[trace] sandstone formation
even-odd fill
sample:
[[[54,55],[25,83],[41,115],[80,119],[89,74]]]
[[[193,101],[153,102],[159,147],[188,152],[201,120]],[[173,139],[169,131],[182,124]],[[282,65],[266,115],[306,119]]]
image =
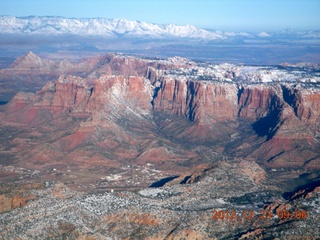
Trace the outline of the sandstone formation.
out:
[[[38,74],[61,75],[54,81],[50,81],[35,93],[19,93],[7,104],[0,107],[2,140],[5,144],[1,147],[3,161],[14,162],[16,166],[40,170],[57,169],[61,171],[67,169],[100,172],[102,175],[114,168],[129,164],[137,165],[154,164],[155,168],[165,172],[169,175],[178,175],[197,165],[210,163],[226,158],[244,158],[260,163],[269,168],[296,168],[319,169],[320,154],[319,150],[320,92],[316,85],[305,83],[260,82],[271,74],[263,70],[266,75],[250,73],[241,74],[242,69],[226,65],[218,66],[199,66],[195,63],[181,58],[162,60],[142,59],[113,54],[99,56],[76,63],[57,62],[40,58],[33,53],[29,54],[15,61],[11,68],[2,70],[0,74],[9,76],[13,74],[34,76]],[[263,175],[247,173],[258,183],[263,179]]]

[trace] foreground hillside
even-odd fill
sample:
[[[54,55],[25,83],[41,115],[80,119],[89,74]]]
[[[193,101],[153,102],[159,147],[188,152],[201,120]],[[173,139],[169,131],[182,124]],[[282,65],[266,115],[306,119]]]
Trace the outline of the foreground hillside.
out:
[[[318,226],[320,191],[319,187],[311,189],[307,187],[294,191],[283,196],[283,189],[274,185],[276,182],[266,178],[264,170],[254,163],[245,161],[220,162],[208,168],[199,168],[191,178],[196,177],[196,181],[192,180],[185,184],[155,188],[143,189],[136,193],[132,192],[122,192],[88,195],[71,190],[61,183],[46,182],[43,184],[23,185],[18,188],[1,188],[0,202],[6,204],[11,201],[20,204],[20,208],[14,209],[0,214],[0,226],[2,230],[0,234],[2,239],[170,239],[274,239],[318,239],[320,235]]]
[[[319,204],[320,148],[319,144],[320,120],[320,109],[319,66],[314,64],[284,65],[275,67],[198,63],[177,57],[164,60],[144,59],[113,54],[98,56],[76,63],[43,59],[31,53],[16,60],[10,68],[0,70],[1,85],[13,93],[26,81],[25,87],[34,92],[19,92],[7,104],[0,106],[0,170],[2,211],[10,211],[0,215],[4,238],[60,237],[64,234],[91,237],[95,239],[109,238],[149,239],[231,239],[249,236],[279,237],[283,234],[297,236],[319,236],[319,232],[311,232],[316,225]],[[214,209],[240,211],[247,210],[256,215],[270,210],[275,217],[267,220],[258,218],[217,220],[212,219]],[[309,212],[308,217],[296,219],[292,216],[299,210]],[[278,219],[278,212],[283,210],[294,214],[286,219]],[[152,185],[158,187],[166,187],[140,190]],[[80,194],[77,190],[91,194]],[[35,181],[42,184],[32,185]]]

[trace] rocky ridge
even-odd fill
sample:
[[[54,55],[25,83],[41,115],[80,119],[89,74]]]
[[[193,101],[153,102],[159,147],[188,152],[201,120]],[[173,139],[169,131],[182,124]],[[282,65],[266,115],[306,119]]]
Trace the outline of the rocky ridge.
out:
[[[262,32],[258,33],[238,32],[227,32],[216,30],[210,30],[202,29],[192,25],[158,24],[145,22],[128,20],[123,18],[108,19],[102,18],[67,18],[55,16],[28,16],[24,17],[6,16],[0,16],[0,34],[26,34],[35,35],[39,34],[51,36],[65,35],[88,36],[102,36],[106,38],[113,38],[117,39],[125,37],[129,38],[168,39],[174,38],[179,39],[214,40],[227,40],[240,38],[249,40],[256,39],[262,39],[265,41],[271,38],[280,39],[290,38],[307,39],[319,39],[319,31],[315,30],[303,31],[298,31],[288,30],[277,32]]]
[[[2,107],[0,114],[3,131],[11,127],[22,129],[23,134],[8,141],[4,149],[12,149],[7,152],[14,154],[16,159],[25,156],[32,157],[34,163],[39,161],[46,165],[49,156],[55,156],[54,160],[73,163],[80,153],[92,157],[94,151],[98,151],[100,161],[110,164],[114,161],[148,162],[159,164],[159,159],[171,159],[173,164],[181,161],[196,162],[203,157],[191,148],[204,147],[212,150],[218,148],[218,155],[230,154],[237,157],[251,157],[269,167],[294,167],[318,168],[319,164],[318,136],[320,131],[319,120],[319,103],[320,98],[317,73],[293,72],[282,70],[273,72],[269,69],[266,75],[280,76],[291,81],[283,82],[278,76],[268,84],[258,80],[254,76],[261,76],[261,67],[250,67],[249,73],[245,71],[246,67],[230,65],[215,66],[208,64],[207,68],[189,60],[180,58],[171,58],[167,60],[149,60],[110,54],[86,60],[88,66],[80,75],[63,75],[54,82],[49,82],[35,94],[18,93],[10,103]],[[1,71],[8,72],[21,69],[22,73],[30,71],[32,63],[25,59],[33,59],[35,65],[40,63],[38,71],[47,73],[54,69],[55,63],[42,59],[30,53],[14,63],[11,69]],[[310,85],[304,80],[308,73]],[[80,70],[83,63],[75,65]],[[202,76],[209,79],[198,79]],[[31,151],[30,146],[36,146]],[[48,139],[42,144],[43,139]]]
[[[190,25],[180,26],[172,24],[154,24],[145,22],[131,21],[121,18],[114,19],[92,18],[81,18],[45,17],[36,17],[34,16],[26,17],[0,16],[1,21],[0,28],[0,33],[13,33],[36,34],[55,35],[66,34],[95,36],[114,37],[133,37],[158,38],[162,39],[167,38],[196,38],[213,40],[225,38],[220,34],[212,32]]]

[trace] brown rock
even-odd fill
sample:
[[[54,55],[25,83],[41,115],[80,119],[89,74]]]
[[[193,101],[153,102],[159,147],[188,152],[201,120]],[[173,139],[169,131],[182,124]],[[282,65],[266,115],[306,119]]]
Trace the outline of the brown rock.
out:
[[[17,188],[9,186],[5,187],[7,189],[4,189],[6,193],[0,195],[0,213],[4,212],[9,211],[15,208],[23,207],[31,200],[36,199],[36,196],[32,194],[32,193],[28,190],[36,188],[40,188],[43,186],[40,184],[35,183],[37,184],[24,184],[20,186]]]

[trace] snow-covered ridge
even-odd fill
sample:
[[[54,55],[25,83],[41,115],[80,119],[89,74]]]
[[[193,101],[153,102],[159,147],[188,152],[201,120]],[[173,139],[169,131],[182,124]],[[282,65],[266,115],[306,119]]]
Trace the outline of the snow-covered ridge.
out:
[[[172,38],[176,37],[189,38],[218,39],[222,39],[225,37],[217,33],[198,28],[192,25],[179,26],[172,24],[162,25],[136,21],[132,21],[120,18],[116,19],[92,18],[78,18],[50,17],[40,17],[36,16],[24,17],[2,16],[0,18],[0,33],[25,33],[48,34],[64,34],[87,35],[99,35],[112,37],[113,36],[142,36],[158,38]]]
[[[285,63],[278,66],[254,66],[238,65],[226,63],[222,64],[203,63],[197,63],[184,58],[174,57],[167,60],[176,64],[184,64],[189,67],[182,67],[173,69],[165,70],[164,75],[169,79],[210,81],[229,82],[250,84],[279,82],[298,83],[303,83],[320,84],[320,69],[318,64],[299,63],[294,65],[292,65]]]
[[[183,38],[207,40],[226,40],[236,38],[240,38],[246,41],[256,41],[257,39],[267,41],[274,38],[277,39],[320,39],[320,31],[305,31],[297,32],[290,30],[272,33],[268,32],[253,33],[241,32],[227,32],[212,30],[205,30],[192,25],[187,25],[181,26],[173,24],[156,24],[138,21],[132,21],[121,18],[112,19],[100,18],[68,18],[52,16],[48,17],[36,16],[21,17],[7,16],[0,16],[0,33],[14,33],[52,35],[63,34],[69,34],[87,36],[122,37],[124,36],[128,37],[151,38],[159,39],[168,38]]]

